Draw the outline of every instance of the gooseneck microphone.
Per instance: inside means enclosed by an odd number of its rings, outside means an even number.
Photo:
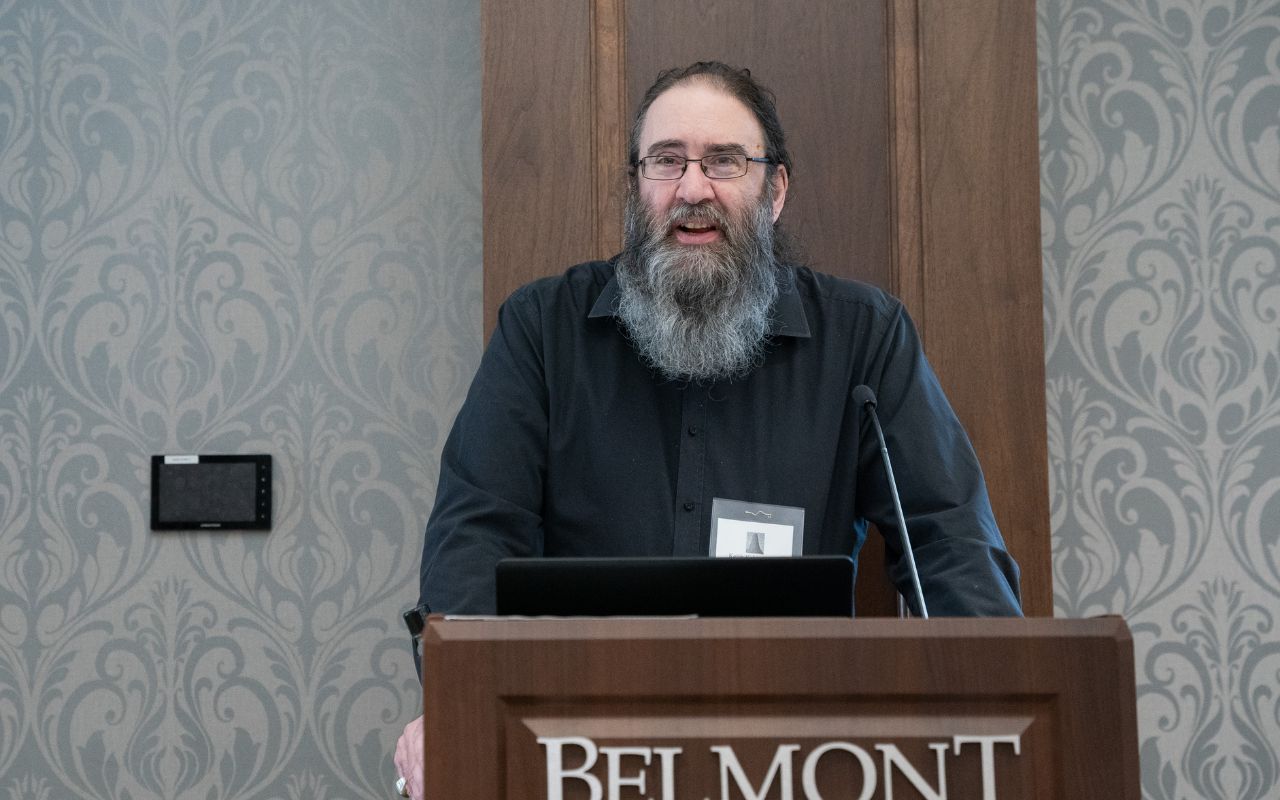
[[[868,411],[875,430],[888,481],[900,535],[902,548],[921,618],[928,619],[928,614],[915,560],[907,530],[903,511],[884,435],[876,411],[877,403],[875,393],[868,386],[861,384],[852,389],[851,398],[862,407]]]

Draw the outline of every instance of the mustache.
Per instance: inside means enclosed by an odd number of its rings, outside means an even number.
[[[714,223],[718,228],[725,229],[730,223],[728,215],[721,209],[709,203],[692,204],[680,203],[673,206],[667,211],[664,221],[668,229],[683,224],[696,221],[701,222],[708,221]]]

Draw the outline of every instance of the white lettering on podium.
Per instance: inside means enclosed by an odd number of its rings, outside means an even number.
[[[621,790],[624,786],[634,787],[643,797],[646,793],[647,771],[656,753],[658,759],[662,785],[662,800],[675,800],[674,759],[683,749],[679,747],[599,747],[588,737],[538,737],[537,741],[545,748],[547,772],[547,800],[563,800],[565,781],[571,779],[581,780],[587,785],[590,800],[620,800]],[[564,762],[564,749],[567,745],[579,748],[584,752],[583,763],[578,767],[566,770]],[[622,760],[625,756],[643,759],[643,768],[631,775],[622,775]],[[602,752],[606,758],[606,781],[603,786],[598,778],[590,773]]]
[[[895,765],[901,773],[926,800],[946,800],[945,754],[949,748],[945,743],[929,744],[936,756],[938,777],[938,786],[936,790],[929,786],[925,779],[906,758],[895,744],[878,744],[874,747],[883,754],[883,767],[885,791],[885,800],[893,800],[892,770]]]
[[[662,800],[675,800],[675,791],[674,762],[675,756],[683,752],[681,747],[659,747],[653,749],[659,758],[662,781]]]
[[[601,749],[606,754],[607,771],[606,769],[608,794],[609,800],[617,800],[619,788],[625,785],[634,787],[643,797],[646,791],[646,770],[642,769],[633,775],[625,777],[621,775],[621,759],[625,756],[630,756],[642,758],[644,767],[648,767],[652,757],[652,749],[647,747],[606,747]]]
[[[589,772],[597,760],[599,750],[590,738],[569,736],[571,737],[538,737],[537,741],[544,746],[547,769],[547,800],[563,800],[563,787],[566,779],[580,779],[589,786],[590,800],[602,800],[602,788],[599,779]],[[562,750],[566,745],[575,746],[585,751],[582,766],[572,770],[565,770]]]
[[[728,776],[732,775],[745,800],[764,800],[775,779],[781,778],[781,800],[793,800],[792,775],[792,755],[800,749],[800,745],[782,745],[777,748],[774,758],[758,792],[753,789],[738,760],[731,746],[711,746],[711,751],[719,755],[720,765],[721,800],[729,800],[729,789]]]
[[[569,736],[565,737],[538,737],[537,742],[545,748],[547,775],[547,800],[564,800],[566,782],[576,780],[586,785],[590,800],[620,800],[623,787],[635,790],[627,794],[648,797],[649,771],[656,758],[661,780],[661,800],[675,800],[675,760],[682,752],[682,747],[610,746],[599,747],[588,737]],[[866,749],[848,741],[828,741],[817,746],[804,759],[801,774],[803,800],[824,800],[817,785],[818,761],[833,751],[848,753],[858,761],[863,779],[855,800],[871,800],[880,784],[884,786],[884,800],[893,800],[893,779],[895,770],[926,800],[948,800],[946,757],[949,751],[958,758],[966,745],[978,744],[983,789],[981,800],[997,800],[995,753],[996,745],[1011,745],[1014,756],[1021,755],[1021,736],[1017,734],[998,735],[954,735],[951,742],[928,743],[936,758],[937,783],[935,789],[894,743],[874,744],[882,759],[882,777],[878,774],[876,761]],[[728,800],[734,787],[744,800],[764,800],[777,785],[779,800],[795,800],[792,765],[800,744],[779,744],[758,788],[754,786],[731,745],[710,745],[710,751],[719,757],[720,800]],[[581,750],[582,762],[575,767],[566,766],[566,748]],[[603,753],[605,762],[605,782],[591,772]],[[639,764],[624,765],[624,759],[639,759]],[[851,786],[848,794],[841,796],[856,797]]]
[[[850,753],[858,760],[863,776],[863,786],[857,800],[871,800],[877,786],[877,774],[874,759],[862,748],[849,742],[833,741],[824,744],[815,749],[806,757],[802,770],[802,786],[806,800],[823,800],[817,787],[816,774],[817,765],[822,756],[833,750],[839,750]]]
[[[967,744],[976,743],[980,745],[980,752],[983,788],[982,800],[997,800],[995,781],[994,748],[995,744],[1010,744],[1013,748],[1014,755],[1020,755],[1020,734],[997,736],[975,736],[959,735],[953,736],[954,754],[958,756],[963,745]]]

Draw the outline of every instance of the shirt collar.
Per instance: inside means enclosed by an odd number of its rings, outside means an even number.
[[[804,308],[793,278],[785,282],[775,302],[774,313],[770,323],[769,335],[799,338],[810,338],[811,334]],[[594,318],[615,316],[620,290],[618,286],[616,275],[611,275],[601,294],[589,313],[588,318]]]

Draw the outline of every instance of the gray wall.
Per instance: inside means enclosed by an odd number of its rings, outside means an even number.
[[[399,613],[416,598],[416,569],[442,442],[480,353],[479,10],[468,0],[141,2],[0,0],[0,797],[45,800],[68,798],[370,798],[390,794],[390,751],[420,698]],[[154,534],[149,531],[149,455],[168,452],[267,452],[275,455],[275,527],[270,533]]]
[[[1062,616],[1123,613],[1135,633],[1145,798],[1276,798],[1280,791],[1280,344],[1280,2],[1223,0],[1038,0],[1047,389],[1056,613]]]

